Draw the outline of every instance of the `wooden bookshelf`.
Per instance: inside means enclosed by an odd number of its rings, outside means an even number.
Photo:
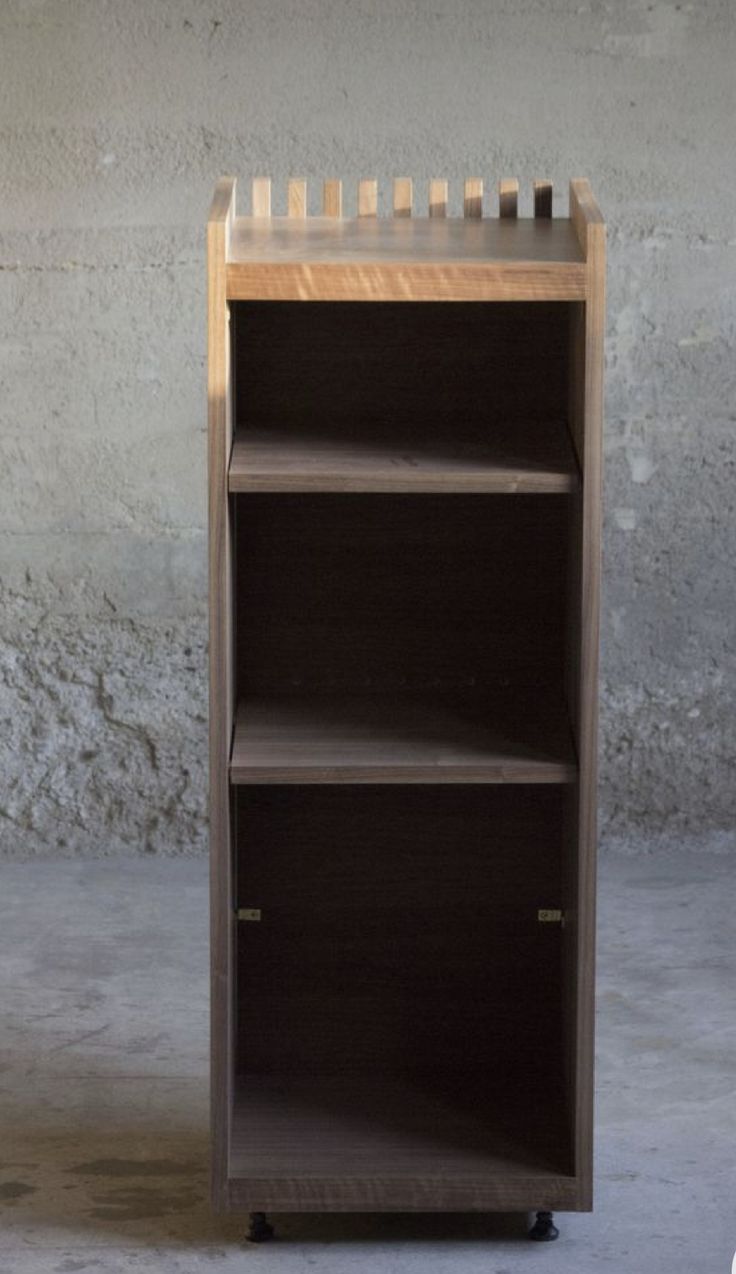
[[[552,185],[534,182],[529,216],[519,216],[519,184],[507,179],[490,195],[477,178],[464,182],[461,217],[448,216],[447,182],[430,182],[425,215],[415,215],[413,183],[398,178],[392,186],[392,217],[378,217],[378,183],[362,180],[348,216],[340,181],[326,181],[314,216],[306,181],[291,180],[276,216],[268,179],[254,180],[249,207],[236,217],[234,180],[222,179],[209,221],[210,791],[212,890],[212,1194],[216,1209],[252,1212],[252,1239],[268,1237],[265,1211],[538,1210],[531,1238],[555,1237],[550,1210],[592,1207],[592,1142],[596,761],[602,363],[605,227],[587,181],[571,181],[568,216],[552,216]]]

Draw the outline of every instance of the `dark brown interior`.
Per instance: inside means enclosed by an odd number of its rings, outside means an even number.
[[[534,688],[561,695],[563,675],[567,502],[564,496],[257,494],[238,500],[236,512],[237,667],[239,692],[342,691],[361,693],[404,691],[465,692]]]
[[[520,1137],[547,1136],[552,1125],[559,1137],[563,1119],[563,1056],[561,930],[558,924],[539,923],[538,909],[561,906],[562,789],[556,786],[378,787],[246,787],[237,792],[237,894],[239,908],[260,908],[261,920],[239,924],[237,1071],[242,1075],[315,1077],[359,1075],[428,1085],[463,1108],[493,1111],[494,1136],[508,1116]]]
[[[484,444],[490,431],[505,429],[509,423],[536,424],[541,434],[566,428],[567,397],[568,304],[559,302],[507,303],[366,303],[238,302],[232,308],[235,421],[237,429],[297,429],[313,440],[347,437],[399,450],[415,442],[441,449],[445,441]]]
[[[563,934],[559,924],[539,923],[538,910],[563,906],[563,788],[555,785],[250,786],[235,791],[237,906],[261,911],[261,921],[238,924],[236,1071],[242,1077],[296,1077],[324,1096],[334,1080],[365,1075],[387,1091],[395,1079],[429,1086],[467,1115],[480,1150],[503,1123],[518,1141],[554,1144],[558,1170],[569,1170],[565,1127]],[[563,495],[257,493],[233,498],[236,693],[389,696],[453,694],[551,699],[563,718],[569,500]],[[233,318],[237,428],[280,429],[285,421],[313,437],[378,437],[388,449],[418,438],[441,452],[448,438],[474,439],[516,418],[544,429],[565,429],[567,309],[560,305],[239,304]],[[402,1117],[370,1107],[370,1120]]]

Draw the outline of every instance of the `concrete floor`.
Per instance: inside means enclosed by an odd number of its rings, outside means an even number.
[[[212,1219],[207,1205],[207,993],[206,870],[204,862],[145,860],[120,862],[6,863],[0,870],[0,997],[4,1043],[0,1071],[0,1274],[96,1272],[104,1274],[247,1269],[340,1271],[480,1271],[495,1274],[532,1270],[666,1274],[728,1274],[736,1242],[733,1201],[736,1116],[733,1039],[736,962],[733,923],[733,867],[726,857],[607,859],[601,869],[598,1071],[597,1199],[594,1215],[561,1215],[561,1239],[542,1247],[525,1241],[525,1217],[277,1217],[279,1242],[261,1248],[242,1245],[243,1223]]]

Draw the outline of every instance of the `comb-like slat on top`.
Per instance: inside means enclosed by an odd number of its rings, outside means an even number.
[[[478,178],[466,179],[464,183],[464,199],[463,204],[465,218],[482,218],[482,210],[483,180]]]
[[[539,180],[534,182],[534,209],[535,217],[540,218],[552,218],[552,206],[553,190],[552,183],[547,180]]]
[[[412,178],[395,178],[393,184],[393,213],[394,217],[411,217],[412,213],[413,195]]]
[[[326,179],[323,184],[323,215],[330,217],[342,217],[342,181],[338,179]]]
[[[361,179],[358,184],[358,217],[377,217],[377,181],[374,179]]]
[[[446,217],[447,213],[448,181],[444,179],[432,179],[429,184],[429,207],[428,209],[430,218],[437,217]]]
[[[517,179],[502,179],[499,183],[499,216],[502,218],[516,218],[518,214],[518,199],[519,183]]]
[[[252,213],[254,217],[270,217],[271,213],[271,182],[270,178],[261,177],[263,178],[255,178],[252,183]]]
[[[288,181],[287,194],[287,209],[289,217],[298,218],[306,217],[307,213],[307,184],[305,179],[292,179]]]

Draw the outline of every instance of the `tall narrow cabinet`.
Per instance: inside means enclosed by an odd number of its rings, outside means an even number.
[[[341,182],[324,182],[320,215],[308,215],[306,182],[289,181],[281,215],[272,214],[270,181],[254,180],[249,215],[235,216],[235,180],[223,179],[216,188],[208,228],[212,1014],[212,1181],[216,1208],[251,1211],[254,1240],[270,1234],[267,1211],[537,1211],[532,1238],[556,1237],[551,1211],[591,1209],[597,682],[605,227],[587,180],[570,182],[569,216],[553,217],[551,184],[535,182],[528,216],[518,216],[518,183],[504,180],[491,198],[477,179],[465,182],[459,216],[448,216],[448,183],[430,182],[428,216],[414,216],[411,181],[394,180],[392,214],[379,217],[377,182],[360,181],[354,215],[343,215]]]

